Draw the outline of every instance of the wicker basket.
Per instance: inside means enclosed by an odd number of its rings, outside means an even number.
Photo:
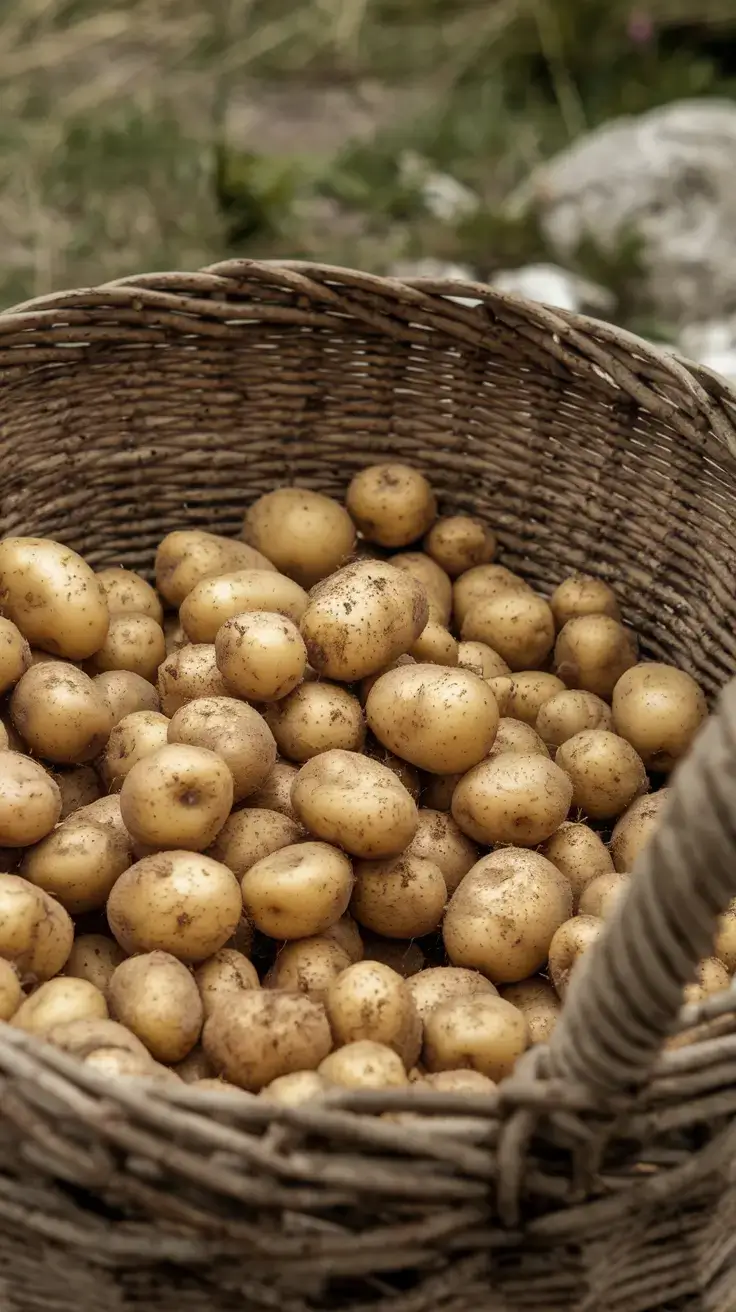
[[[667,821],[639,866],[631,895],[580,979],[550,1049],[533,1048],[495,1098],[431,1096],[430,1105],[402,1093],[337,1095],[329,1105],[287,1109],[222,1094],[108,1081],[13,1029],[0,1033],[0,1307],[3,1312],[323,1312],[643,1312],[647,1309],[731,1311],[736,1307],[736,998],[678,1015],[682,986],[711,947],[715,917],[736,892],[736,689],[733,684],[677,779]],[[340,495],[353,471],[375,458],[401,457],[427,470],[446,509],[478,511],[498,530],[504,560],[542,589],[579,566],[612,581],[648,652],[694,671],[712,696],[736,670],[736,399],[721,380],[614,329],[464,284],[403,283],[312,265],[237,262],[190,274],[151,275],[32,302],[0,316],[1,532],[61,537],[95,564],[149,568],[157,539],[172,527],[203,525],[237,533],[243,506],[259,492],[291,479]],[[668,1032],[707,1020],[698,1042],[659,1053]],[[376,1114],[408,1108],[422,1115],[408,1123]],[[482,302],[473,308],[451,298],[470,295]]]

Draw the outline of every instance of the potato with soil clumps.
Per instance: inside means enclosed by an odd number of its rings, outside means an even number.
[[[308,594],[296,583],[284,575],[268,570],[250,570],[246,569],[202,580],[185,598],[180,608],[180,619],[185,632],[192,643],[214,643],[219,630],[226,621],[245,612],[272,612],[284,615],[298,624],[308,604]]]
[[[209,846],[230,814],[233,802],[233,778],[229,767],[220,756],[205,748],[173,742],[137,762],[125,777],[120,794],[121,812],[124,824],[136,842],[158,849],[184,849],[202,851]]]
[[[82,660],[92,656],[104,642],[109,622],[109,612],[104,590],[88,564],[70,548],[56,541],[29,537],[9,537],[0,540],[0,598],[3,615],[15,624],[25,639],[33,646],[70,661]]]
[[[246,511],[241,536],[250,545],[263,553],[282,572],[307,589],[334,572],[350,557],[355,545],[356,535],[355,528],[347,512],[336,500],[321,493],[297,487],[281,487],[258,498]]]
[[[526,670],[515,673],[512,680],[512,688],[507,713],[509,717],[522,721],[534,728],[541,709],[551,698],[565,692],[564,683],[555,675],[547,672],[535,670]]]
[[[325,999],[325,1005],[335,1043],[338,1047],[362,1040],[385,1044],[399,1054],[407,1069],[415,1064],[421,1047],[422,1026],[406,982],[398,973],[379,961],[363,961],[349,967],[329,986]]]
[[[159,853],[142,859],[125,871],[113,888],[107,903],[108,923],[118,942],[128,954],[159,950],[170,953],[185,963],[196,963],[207,959],[224,946],[235,932],[242,912],[242,901],[237,881],[226,867],[202,854],[180,850]]]
[[[576,908],[582,894],[589,883],[600,876],[611,874],[614,869],[611,855],[599,835],[585,823],[567,821],[541,846],[541,853],[557,867],[570,882]]]
[[[4,750],[0,752],[0,845],[7,848],[25,847],[39,841],[53,829],[60,817],[62,802],[59,785],[42,766],[19,752]]]
[[[459,997],[473,996],[477,994],[497,994],[496,988],[490,981],[477,971],[451,966],[425,968],[406,982],[420,1018],[424,1024],[431,1012],[444,1003]]]
[[[346,951],[336,942],[322,935],[285,943],[280,949],[273,964],[264,979],[264,987],[308,994],[312,998],[323,1001],[330,983],[352,964]]]
[[[243,906],[257,928],[269,937],[280,940],[308,937],[321,934],[338,920],[348,908],[354,880],[351,863],[339,849],[322,842],[305,842],[283,848],[259,860],[244,875],[241,882]]]
[[[433,523],[437,513],[436,499],[428,481],[418,470],[400,463],[382,463],[363,468],[352,479],[346,495],[346,505],[352,519],[365,539],[385,547],[403,547],[415,542],[424,535]]]
[[[169,655],[159,668],[157,683],[161,712],[170,717],[185,704],[197,698],[229,696],[231,691],[227,682],[217,667],[215,644],[186,644]]]
[[[233,948],[223,947],[195,969],[194,978],[202,1000],[205,1018],[211,1014],[224,998],[239,997],[244,991],[260,988],[260,982],[257,971],[249,959]]]
[[[440,924],[447,899],[447,891],[441,868],[433,861],[405,853],[398,857],[375,861],[357,861],[355,867],[355,885],[350,905],[351,912],[358,924],[384,937],[405,940],[422,937],[436,930]]]
[[[707,703],[699,686],[689,674],[672,666],[652,662],[634,666],[623,674],[613,690],[612,706],[614,730],[628,741],[642,759],[647,769],[659,773],[670,773],[690,748],[708,713]]]
[[[567,816],[573,796],[573,786],[564,771],[547,758],[537,754],[505,753],[480,763],[460,780],[453,795],[452,814],[460,829],[472,839],[481,843],[535,847],[554,834]]]
[[[155,682],[159,665],[166,656],[165,638],[161,625],[149,615],[120,612],[110,616],[109,628],[104,643],[86,664],[86,669],[92,674],[115,670],[121,670],[135,673],[149,681]]]
[[[424,628],[429,617],[429,605],[426,591],[412,576],[388,563],[379,561],[359,561],[338,571],[313,589],[301,623],[301,633],[306,646],[309,663],[320,676],[344,682],[359,680],[388,666],[400,655],[407,653]]]
[[[240,696],[260,703],[277,701],[291,693],[303,680],[307,663],[306,647],[297,626],[288,617],[270,612],[254,611],[235,615],[224,622],[215,635],[215,652],[218,667],[232,689]]]
[[[168,738],[169,718],[156,711],[141,710],[123,717],[113,728],[98,763],[100,775],[110,791],[119,791],[125,778],[136,763],[167,744]]]
[[[580,689],[594,694],[605,700],[610,698],[618,679],[637,662],[637,643],[633,634],[610,616],[597,614],[582,616],[568,620],[558,635],[554,655],[555,671],[569,689]]]
[[[286,697],[269,705],[265,713],[265,719],[275,739],[279,752],[293,761],[303,763],[330,751],[361,752],[365,739],[365,721],[359,700],[344,687],[326,682],[305,682]]]
[[[499,721],[497,703],[487,684],[473,672],[458,667],[453,669],[427,664],[416,664],[395,669],[383,675],[371,690],[366,705],[367,722],[374,735],[392,752],[420,768],[436,774],[446,774],[466,771],[483,759],[493,745]]]
[[[112,716],[97,687],[89,676],[72,664],[56,661],[32,666],[16,686],[10,700],[12,722],[33,754],[55,763],[77,765],[94,759],[105,745],[112,729]]]
[[[104,592],[107,602],[110,615],[125,613],[149,615],[160,627],[163,623],[163,608],[155,589],[137,572],[118,566],[112,566],[97,572],[96,577]]]
[[[168,534],[158,546],[155,562],[156,588],[170,606],[178,608],[198,583],[205,579],[244,569],[275,570],[275,566],[262,554],[245,543],[200,530],[179,530]]]
[[[649,785],[644,765],[632,746],[620,736],[605,730],[587,730],[569,739],[556,751],[555,762],[568,776],[572,783],[572,804],[588,816],[596,820],[612,819],[621,815],[634,799],[647,791]]]
[[[528,1027],[523,1013],[500,997],[481,994],[448,1000],[432,1011],[426,1020],[422,1058],[429,1072],[470,1068],[496,1082],[510,1074],[516,1062],[529,1044]]]
[[[418,814],[415,802],[391,769],[356,752],[333,750],[321,753],[302,767],[292,788],[292,803],[298,819],[316,837],[335,844],[355,856],[367,858],[391,857],[401,854],[414,837],[418,824]]]
[[[19,871],[29,882],[45,891],[73,915],[103,908],[117,879],[132,864],[128,843],[111,829],[91,820],[82,819],[68,825],[63,823],[38,844],[25,852]]]
[[[422,806],[418,813],[418,829],[405,852],[405,856],[416,856],[433,861],[439,866],[444,879],[448,895],[452,894],[464,876],[480,857],[480,853],[475,844],[471,842],[448,813]]]
[[[234,698],[208,697],[193,700],[175,712],[168,725],[168,744],[180,744],[214,753],[226,764],[232,776],[234,803],[240,802],[259,789],[268,777],[276,761],[277,749],[273,735],[261,716],[254,708]]]
[[[316,1070],[331,1050],[332,1040],[324,1006],[305,996],[267,990],[254,990],[237,997],[223,1000],[206,1021],[203,1034],[203,1047],[215,1070],[228,1081],[251,1092],[257,1092],[280,1076],[307,1070]]]
[[[113,1016],[139,1038],[156,1061],[169,1064],[183,1060],[197,1042],[203,1025],[204,1013],[197,985],[189,970],[173,956],[163,951],[155,951],[129,958],[116,969],[110,981],[107,994]]]

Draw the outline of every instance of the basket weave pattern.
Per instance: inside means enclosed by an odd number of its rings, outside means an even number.
[[[736,893],[736,684],[678,779],[667,822],[638,867],[633,891],[580,980],[549,1050],[532,1049],[493,1099],[432,1096],[430,1112],[415,1093],[335,1094],[326,1105],[289,1109],[210,1092],[109,1081],[17,1031],[0,1032],[0,1307],[3,1312],[324,1312],[682,1312],[733,1312],[736,1302],[736,1038],[731,999],[715,999],[675,1020],[683,984],[709,948],[715,917]],[[327,267],[236,262],[192,274],[152,275],[33,302],[0,315],[0,529],[63,539],[98,566],[117,563],[149,571],[156,543],[170,529],[197,525],[237,534],[244,506],[260,492],[291,481],[341,495],[355,470],[387,455],[422,466],[440,494],[442,509],[477,511],[497,530],[505,562],[543,590],[577,567],[612,581],[646,652],[691,670],[713,696],[736,670],[736,398],[719,378],[609,327],[463,284],[403,283]],[[709,1019],[699,1042],[658,1055],[663,1036]],[[482,302],[471,308],[450,298],[470,295]]]

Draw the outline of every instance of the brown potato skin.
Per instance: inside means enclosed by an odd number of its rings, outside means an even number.
[[[235,932],[242,912],[242,902],[237,880],[226,867],[202,854],[179,850],[159,853],[142,859],[126,870],[113,887],[107,903],[107,918],[111,930],[121,947],[129,954],[159,950],[170,953],[184,963],[196,963],[205,960],[223,947]]]
[[[554,591],[550,599],[550,604],[558,631],[571,619],[589,615],[606,615],[615,620],[620,621],[620,611],[614,589],[602,580],[583,573],[577,573],[562,581]]]
[[[148,711],[159,712],[161,708],[158,692],[149,681],[130,671],[112,670],[94,676],[93,681],[112,716],[113,727],[127,715],[139,711]]]
[[[233,779],[228,765],[219,756],[205,748],[178,743],[170,743],[138,761],[124,778],[120,794],[121,816],[126,827],[137,842],[157,849],[186,848],[201,852],[210,845],[230,814],[233,802]]]
[[[238,997],[244,992],[261,987],[257,971],[248,958],[233,948],[225,947],[220,949],[195,969],[194,979],[202,1001],[205,1019],[219,1006],[224,998]]]
[[[196,698],[230,696],[231,689],[217,667],[216,660],[216,650],[214,644],[191,644],[187,643],[170,654],[161,664],[158,672],[157,685],[161,712],[171,718],[182,706]]]
[[[479,972],[451,966],[427,968],[414,975],[406,983],[423,1024],[430,1013],[443,1003],[456,997],[469,996],[481,993],[496,995],[497,991],[494,985]]]
[[[555,1029],[562,1010],[562,1006],[554,987],[549,980],[541,976],[534,976],[529,979],[505,986],[501,991],[501,996],[522,1012],[528,1025],[530,1044],[547,1043]]]
[[[125,954],[113,938],[100,934],[83,934],[75,937],[73,946],[64,968],[65,975],[88,980],[104,994],[114,971],[125,958]]]
[[[412,842],[418,826],[418,811],[413,799],[390,768],[355,752],[334,750],[325,752],[303,765],[292,787],[291,799],[295,813],[303,825],[318,838],[335,844],[354,856],[374,859],[397,856]]]
[[[349,558],[355,546],[356,532],[350,517],[342,506],[332,498],[311,490],[293,487],[281,487],[258,498],[245,513],[241,536],[247,543],[265,554],[279,570],[307,589],[334,572]]]
[[[98,762],[98,770],[109,791],[119,791],[126,776],[138,761],[158,750],[168,742],[169,719],[157,711],[135,711],[120,720],[113,728]]]
[[[422,1026],[405,980],[389,967],[378,961],[363,960],[348,968],[330,986],[325,997],[325,1006],[336,1047],[364,1039],[385,1044],[398,1053],[407,1069],[416,1063],[421,1046]]]
[[[148,614],[138,614],[127,612],[119,612],[110,616],[109,628],[104,643],[85,665],[91,675],[113,670],[123,670],[137,674],[148,681],[155,682],[158,668],[166,655],[166,645],[163,630],[160,624]]]
[[[536,847],[550,837],[567,817],[573,797],[573,786],[564,771],[547,758],[537,754],[509,753],[483,761],[461,779],[453,793],[452,814],[461,831],[479,843]]]
[[[459,667],[454,669],[426,664],[416,664],[387,671],[373,686],[366,703],[366,716],[369,728],[389,750],[416,766],[433,773],[446,774],[466,771],[483,759],[493,745],[499,720],[497,702],[485,681],[470,671]]]
[[[488,755],[488,759],[495,759],[499,756],[510,754],[536,754],[549,759],[549,752],[536,730],[526,722],[504,714],[499,721],[496,737]]]
[[[59,662],[51,662],[32,666],[17,684],[11,697],[10,708],[14,725],[32,752],[38,756],[58,764],[78,765],[94,759],[105,745],[112,728],[112,715],[91,678],[73,665]]]
[[[490,563],[494,558],[496,550],[496,537],[481,519],[466,514],[439,518],[425,537],[424,548],[428,555],[453,579],[474,567]]]
[[[305,996],[266,990],[253,990],[240,997],[224,1000],[206,1021],[203,1033],[203,1047],[215,1070],[231,1083],[250,1092],[258,1092],[276,1078],[293,1072],[317,1069],[332,1047],[330,1029],[323,1005]]]
[[[277,758],[274,766],[261,787],[247,798],[244,805],[248,808],[257,808],[275,811],[296,822],[297,818],[292,805],[291,796],[292,788],[298,774],[298,768],[290,762]]]
[[[440,868],[446,885],[448,896],[452,894],[464,876],[480,857],[479,849],[461,830],[452,817],[446,812],[423,807],[418,810],[418,825],[416,833],[406,850],[405,855],[417,856],[434,861]]]
[[[361,926],[385,937],[405,940],[419,938],[436,930],[440,924],[447,899],[447,889],[440,867],[434,861],[405,853],[401,856],[378,861],[357,861],[355,867],[355,885],[350,905],[351,914]]]
[[[83,660],[91,656],[104,643],[109,621],[109,612],[104,591],[92,570],[80,556],[65,545],[51,540],[28,537],[14,537],[0,540],[0,599],[3,615],[14,623],[31,645],[71,661]]]
[[[346,505],[352,519],[365,539],[385,547],[403,547],[415,542],[425,534],[434,521],[437,511],[436,499],[428,480],[417,470],[401,463],[384,463],[366,467],[353,476],[346,495]]]
[[[282,755],[298,763],[303,763],[322,753],[334,750],[360,752],[365,742],[365,722],[359,699],[342,686],[325,682],[304,682],[289,695],[267,706],[265,717],[279,751]]]
[[[0,615],[0,694],[7,692],[11,687],[15,685],[30,666],[32,658],[30,645],[13,621]]]
[[[50,772],[60,790],[62,802],[62,807],[60,817],[62,821],[81,808],[97,800],[102,794],[102,786],[96,771],[90,766],[85,765]]]
[[[472,670],[486,680],[497,678],[505,678],[511,675],[510,667],[494,650],[484,643],[476,641],[461,641],[458,645],[458,664]],[[509,677],[509,684],[513,683]]]
[[[600,876],[613,873],[614,868],[611,855],[599,835],[587,825],[581,822],[567,821],[541,846],[540,853],[553,863],[570,882],[576,907],[584,890],[590,882]]]
[[[39,843],[25,852],[19,872],[33,884],[54,898],[71,914],[76,915],[104,907],[108,896],[118,878],[130,866],[131,858],[127,842],[111,829],[91,820],[80,820],[69,825],[61,825]]]
[[[331,982],[350,966],[351,962],[347,952],[335,941],[323,936],[316,936],[285,943],[281,946],[274,962],[264,978],[264,987],[304,993],[313,998],[322,1001]]]
[[[254,708],[234,698],[209,697],[192,700],[173,714],[168,725],[168,742],[206,749],[218,755],[230,769],[233,782],[233,798],[236,803],[242,801],[262,786],[276,763],[277,748],[273,735],[262,717]]]
[[[611,730],[613,726],[611,709],[602,699],[591,693],[580,690],[566,690],[553,695],[540,707],[536,720],[536,731],[549,748],[557,748],[577,733],[589,729],[600,729]]]

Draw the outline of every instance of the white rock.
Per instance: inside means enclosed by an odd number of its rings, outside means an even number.
[[[611,292],[569,271],[552,264],[535,264],[496,273],[491,280],[492,285],[501,291],[518,295],[554,307],[576,312],[584,309],[601,314],[610,313],[615,307],[616,299]]]
[[[414,151],[404,151],[399,159],[399,177],[405,185],[414,186],[419,190],[426,208],[432,216],[446,223],[455,222],[476,212],[479,206],[479,199],[470,189],[450,175],[433,168],[429,162]]]
[[[733,317],[691,324],[683,328],[678,335],[677,348],[680,353],[690,359],[706,366],[731,381],[736,381],[736,316]]]

